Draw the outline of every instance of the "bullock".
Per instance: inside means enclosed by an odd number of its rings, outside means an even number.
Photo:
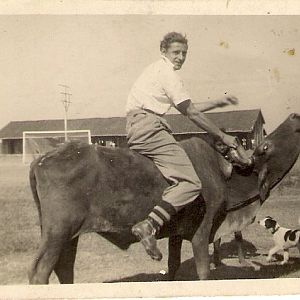
[[[151,160],[128,149],[97,147],[71,142],[33,161],[30,170],[30,185],[38,210],[41,227],[41,245],[28,273],[30,284],[47,284],[53,269],[61,283],[74,283],[74,265],[79,235],[88,232],[96,232],[122,249],[126,249],[137,240],[131,233],[131,227],[143,219],[160,199],[163,191],[168,184]],[[224,175],[225,159],[206,141],[201,138],[194,137],[181,142],[182,146],[188,154],[203,185],[203,190],[201,195],[177,214],[161,231],[159,238],[169,237],[169,254],[168,263],[170,279],[174,279],[176,272],[180,265],[181,244],[183,239],[191,241],[198,275],[200,279],[209,279],[209,243],[217,240],[222,236],[241,230],[253,222],[258,211],[264,201],[268,198],[270,190],[281,180],[294,164],[300,152],[300,115],[292,114],[256,148],[253,154],[254,167],[249,170],[234,168],[230,177]]]

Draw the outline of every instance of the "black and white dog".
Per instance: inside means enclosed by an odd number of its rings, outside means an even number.
[[[282,227],[271,217],[269,216],[257,222],[264,227],[273,234],[273,238],[275,245],[273,248],[271,248],[267,257],[267,261],[270,262],[273,255],[277,253],[278,251],[283,250],[283,256],[284,258],[280,265],[283,265],[287,263],[289,258],[289,254],[288,249],[292,247],[298,247],[300,253],[300,230],[294,230]]]

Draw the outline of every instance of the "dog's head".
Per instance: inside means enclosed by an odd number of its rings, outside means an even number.
[[[258,220],[258,224],[264,227],[268,230],[272,230],[270,231],[274,232],[277,226],[277,221],[272,218],[273,217],[268,216],[263,219],[259,221]]]

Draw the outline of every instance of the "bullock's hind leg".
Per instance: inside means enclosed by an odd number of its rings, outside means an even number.
[[[38,250],[38,252],[32,263],[28,272],[29,285],[30,284],[44,284],[48,283],[49,275],[47,278],[47,276],[43,278],[37,276],[37,272],[39,263],[42,256],[43,256],[47,249],[47,245],[46,241],[42,241]]]
[[[61,252],[58,260],[55,266],[54,270],[58,278],[60,283],[65,284],[69,284],[74,282],[74,265],[76,256],[78,241],[79,237],[77,237],[73,239],[72,240],[65,243]]]
[[[62,249],[63,241],[60,237],[58,237],[51,235],[45,235],[42,239],[41,245],[38,251],[38,253],[31,267],[28,275],[30,284],[48,284],[50,275],[54,268],[59,258],[60,253]]]
[[[177,235],[178,236],[170,236],[169,239],[169,247],[168,266],[168,272],[169,280],[174,280],[175,278],[176,273],[180,266],[181,262],[181,251],[182,241],[183,241],[182,237]]]

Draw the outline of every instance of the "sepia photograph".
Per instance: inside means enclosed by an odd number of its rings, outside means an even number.
[[[300,16],[274,13],[269,9],[260,14],[217,14],[193,13],[187,3],[177,7],[175,1],[171,1],[172,13],[156,13],[149,8],[138,14],[127,6],[122,13],[100,13],[96,11],[64,13],[13,13],[0,15],[0,196],[1,207],[0,218],[0,285],[4,292],[15,290],[14,298],[29,299],[37,284],[43,290],[35,296],[50,299],[48,292],[60,290],[64,293],[51,297],[76,298],[168,297],[291,294],[299,293],[300,261],[300,59]],[[225,9],[236,1],[219,1]]]

